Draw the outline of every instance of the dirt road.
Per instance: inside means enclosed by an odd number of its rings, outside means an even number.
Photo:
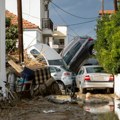
[[[18,102],[16,106],[12,107],[8,107],[3,109],[0,109],[0,120],[74,120],[98,120],[98,115],[92,114],[89,113],[84,110],[83,109],[83,105],[75,103],[72,103],[68,102],[63,104],[59,104],[53,103],[49,101],[46,98],[39,96],[31,100],[29,99],[25,99]],[[97,95],[92,95],[92,97],[95,96],[94,97],[98,96],[99,98],[103,98],[111,100],[113,96],[113,95],[110,94],[108,95],[97,94]],[[85,98],[85,95],[79,95],[80,98]]]

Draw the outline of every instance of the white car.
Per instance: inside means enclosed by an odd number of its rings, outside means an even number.
[[[68,87],[72,85],[72,79],[73,81],[72,76],[72,72],[69,71],[69,70],[62,66],[49,65],[48,67],[50,68],[51,76],[57,81],[59,85],[61,90],[65,90],[67,86]]]
[[[114,86],[114,77],[113,75],[106,72],[104,71],[106,70],[102,69],[104,68],[98,65],[91,65],[87,66],[82,66],[77,75],[76,76],[76,84],[79,89],[81,93],[85,93],[87,89],[104,89],[108,88],[106,89],[110,90],[110,92],[113,92]]]
[[[46,63],[48,65],[65,65],[65,63],[62,58],[54,49],[50,48],[51,47],[46,44],[40,43],[38,43],[33,45],[27,49],[27,53],[29,57],[37,61],[41,61]]]

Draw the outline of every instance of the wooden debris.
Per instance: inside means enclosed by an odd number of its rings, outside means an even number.
[[[17,64],[12,60],[9,60],[8,62],[10,66],[11,64],[11,67],[15,69],[17,73],[21,73],[23,70],[21,66]]]

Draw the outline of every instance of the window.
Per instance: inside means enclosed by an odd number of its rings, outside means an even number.
[[[84,70],[81,69],[78,73],[80,75],[84,73]]]
[[[48,60],[49,65],[64,65],[64,63],[62,59],[58,59],[54,60]]]
[[[62,70],[60,69],[56,67],[57,68],[55,68],[57,72],[60,72]]]
[[[55,73],[56,71],[55,67],[50,67],[50,71],[51,73]]]
[[[44,56],[40,54],[40,52],[35,49],[33,49],[29,52],[39,61],[43,61],[42,62],[46,63]]]
[[[106,73],[102,67],[87,67],[86,69],[87,73]]]

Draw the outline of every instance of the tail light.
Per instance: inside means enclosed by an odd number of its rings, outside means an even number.
[[[93,41],[93,39],[91,38],[87,39],[90,41]]]
[[[88,75],[86,75],[84,79],[86,81],[90,81],[90,76]]]
[[[111,75],[110,74],[109,81],[114,81],[114,77],[115,76]]]
[[[64,72],[64,76],[70,76],[72,74],[69,72]]]

